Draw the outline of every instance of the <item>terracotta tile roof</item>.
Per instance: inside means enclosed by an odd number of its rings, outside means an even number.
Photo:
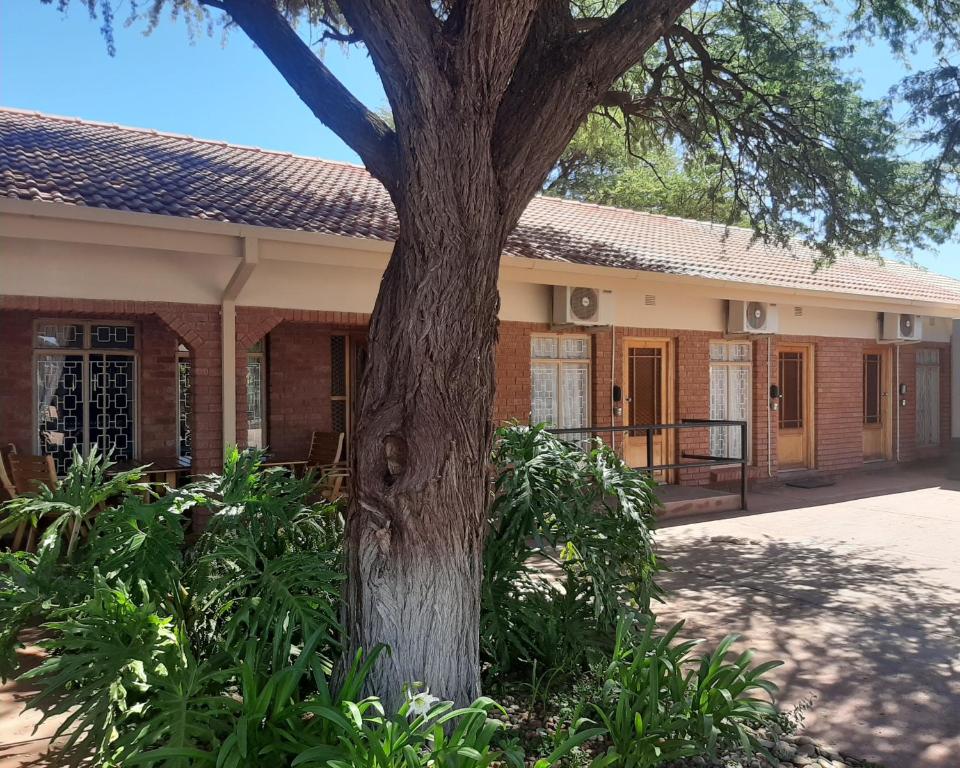
[[[388,241],[396,237],[397,225],[393,206],[384,190],[362,167],[195,138],[0,108],[0,196],[323,233]],[[613,267],[790,288],[960,305],[960,282],[900,263],[881,264],[849,255],[830,267],[814,271],[812,253],[801,246],[790,250],[752,242],[749,230],[539,196],[531,202],[505,249],[511,255],[562,262]]]

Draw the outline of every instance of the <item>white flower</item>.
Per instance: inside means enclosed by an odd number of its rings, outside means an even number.
[[[438,697],[431,695],[428,690],[424,690],[413,695],[408,695],[408,716],[415,717],[426,715],[435,704],[441,700]]]

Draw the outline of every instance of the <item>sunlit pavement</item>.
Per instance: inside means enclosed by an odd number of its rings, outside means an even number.
[[[670,595],[658,611],[664,622],[686,618],[685,636],[702,636],[715,643],[728,633],[740,633],[761,659],[781,658],[786,664],[776,673],[785,709],[810,696],[815,700],[806,714],[806,734],[847,753],[895,768],[960,767],[960,485],[938,468],[908,470],[884,468],[847,477],[833,486],[808,490],[778,486],[750,493],[750,512],[688,522],[671,520],[658,534],[663,559],[672,570],[661,578]]]

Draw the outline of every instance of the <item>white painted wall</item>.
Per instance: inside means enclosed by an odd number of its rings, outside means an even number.
[[[846,310],[823,307],[808,307],[799,305],[778,303],[779,333],[785,335],[818,336],[869,339],[877,339],[877,311]],[[797,316],[794,309],[799,306],[802,314]]]
[[[212,234],[105,223],[52,221],[4,214],[0,242],[0,294],[219,304],[231,275],[240,261],[241,233]],[[591,285],[613,291],[615,325],[623,327],[725,332],[726,298],[771,300],[778,302],[780,334],[876,339],[876,312],[883,307],[841,295],[784,301],[782,296],[767,295],[762,287],[746,284],[734,287],[661,275],[647,275],[506,258],[500,276],[502,320],[547,323],[552,321],[552,285]],[[291,233],[294,241],[268,240],[259,233],[259,263],[236,301],[237,305],[370,313],[373,307],[389,248],[384,244],[340,239],[309,242],[303,233]],[[949,342],[952,329],[950,320],[924,318],[924,339]],[[794,315],[794,306],[803,306],[802,316]]]
[[[193,254],[140,248],[134,249],[111,246],[0,237],[0,294],[74,298],[162,301],[217,304],[238,260],[224,256],[197,256]]]

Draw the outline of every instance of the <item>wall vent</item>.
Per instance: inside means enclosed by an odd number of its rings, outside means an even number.
[[[645,295],[644,302],[646,306],[656,306],[656,295],[649,295]]]
[[[801,306],[795,306],[794,309],[793,313],[795,317],[802,317],[803,315],[803,307]]]

